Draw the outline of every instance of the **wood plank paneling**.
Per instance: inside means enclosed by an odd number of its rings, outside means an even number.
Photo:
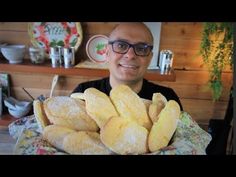
[[[50,88],[45,89],[39,88],[25,88],[30,95],[34,98],[36,99],[41,95],[42,95],[47,98],[50,94]],[[18,87],[12,87],[11,91],[13,92],[12,96],[18,98],[20,100],[25,100],[30,101],[31,99],[23,90],[22,88]],[[72,90],[62,90],[58,88],[58,86],[57,85],[53,93],[53,96],[69,96]]]
[[[214,102],[210,100],[206,100],[188,99],[181,99],[181,103],[183,104],[184,110],[188,112],[192,117],[192,118],[198,122],[204,123],[208,123],[210,119],[214,118],[215,119],[223,119],[225,114],[225,111],[227,106],[226,102]]]
[[[175,51],[173,50],[179,49],[183,51],[194,50],[199,50],[200,45],[201,41],[201,35],[202,25],[197,23],[187,23],[183,24],[173,23],[166,23],[162,25],[161,33],[160,48],[161,49],[169,49]]]
[[[119,22],[94,22],[90,23],[82,23],[82,26],[85,32],[85,35],[89,35],[87,34],[93,35],[100,34],[109,35],[109,34],[118,23],[119,25]]]
[[[192,39],[190,40],[186,39],[172,38],[174,39],[165,38],[167,39],[162,39],[160,42],[161,46],[160,47],[161,51],[163,49],[169,49],[171,50],[180,49],[184,51],[187,51],[189,49],[194,50],[198,50],[201,42],[200,40]]]
[[[211,90],[209,90],[209,88],[207,84],[208,80],[208,72],[206,71],[199,71],[175,70],[176,76],[176,82],[164,82],[166,81],[160,82],[153,82],[155,83],[170,87],[174,89],[179,96],[180,98],[191,99],[200,99],[207,100],[205,99],[211,100],[212,98]],[[220,101],[227,101],[229,97],[230,87],[232,86],[233,82],[233,74],[230,72],[225,72],[222,74],[223,90],[222,95],[220,99]]]
[[[177,94],[180,98],[191,99],[197,99],[210,100],[212,99],[212,95],[211,91],[207,86],[207,85],[188,84],[178,84],[174,82],[172,83],[168,82],[161,82],[163,83],[158,83],[164,86],[166,86],[174,89]],[[230,89],[230,87],[223,87],[223,91],[219,101],[227,101],[229,97]],[[156,83],[158,84],[157,81]]]
[[[163,40],[166,38],[174,39],[177,38],[185,39],[190,40],[194,39],[195,40],[201,40],[202,23],[195,23],[191,22],[181,23],[177,22],[179,23],[171,22],[173,23],[162,23],[161,36]]]
[[[209,75],[207,71],[197,71],[179,70],[175,70],[176,78],[176,83],[170,83],[174,85],[176,84],[180,84],[178,85],[184,84],[201,85],[206,85],[208,81],[209,77],[208,77]],[[224,86],[229,87],[233,84],[233,74],[230,72],[223,72],[222,75],[222,81]],[[157,81],[156,83],[161,83],[168,84],[171,82],[164,82],[166,81],[160,82]]]
[[[189,50],[176,49],[176,47],[173,51],[174,55],[173,60],[173,65],[175,69],[189,69],[187,70],[197,69],[199,70],[204,69],[203,61],[201,56],[197,53],[199,53],[199,50],[193,50],[187,49]]]
[[[24,31],[26,32],[28,28],[28,23],[26,22],[0,22],[0,31],[9,31],[7,32],[12,31]]]
[[[29,46],[31,45],[30,38],[28,34],[28,32],[22,31],[0,31],[0,43],[4,43],[3,42],[10,44],[26,44],[24,45]]]
[[[181,71],[175,70],[176,76],[176,82],[180,83],[179,84],[183,83],[194,84],[192,83],[199,84],[206,84],[209,78],[209,75],[207,71],[187,71],[179,70]],[[222,74],[222,78],[223,84],[228,85],[232,85],[233,78],[232,80],[232,78],[233,76],[231,72],[223,72]]]
[[[208,85],[202,85],[184,84],[175,84],[168,83],[170,84],[166,84],[171,88],[173,88],[180,98],[195,99],[210,100],[212,99],[212,95],[211,90],[206,86]],[[221,97],[219,101],[227,101],[229,97],[230,89],[229,87],[224,87],[223,90],[224,90]]]
[[[17,87],[34,88],[42,88],[47,89],[45,88],[50,88],[52,80],[54,75],[33,75],[18,73],[16,74],[11,74],[10,77],[11,83],[13,87]],[[85,81],[94,80],[102,77],[96,77],[98,78],[93,77],[75,76],[60,76],[58,82],[58,86],[59,84],[62,88],[71,89],[73,88],[78,84]],[[27,82],[24,81],[28,80],[27,81]]]

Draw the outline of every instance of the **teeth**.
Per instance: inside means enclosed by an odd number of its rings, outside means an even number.
[[[131,65],[121,64],[121,66],[129,68],[136,68],[136,66]]]

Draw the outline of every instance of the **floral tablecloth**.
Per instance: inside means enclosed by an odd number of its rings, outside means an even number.
[[[191,117],[187,112],[182,112],[180,117],[176,131],[171,140],[170,145],[154,153],[148,153],[154,155],[204,155],[206,154],[205,150],[207,146],[211,140],[211,136],[205,131],[201,128],[199,126]],[[14,150],[14,154],[19,154],[51,155],[55,154],[56,155],[64,155],[68,153],[62,152],[55,148],[42,138],[42,135],[39,129],[34,115],[26,117],[17,120],[9,125],[9,132],[11,136],[17,140]]]

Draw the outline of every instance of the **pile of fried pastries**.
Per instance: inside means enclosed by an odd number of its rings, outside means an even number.
[[[126,85],[120,85],[112,89],[109,96],[94,88],[88,88],[82,93],[74,93],[70,96],[57,96],[49,98],[42,102],[38,100],[34,100],[34,113],[38,124],[42,133],[43,138],[56,148],[71,154],[84,154],[98,155],[119,154],[123,155],[130,154],[146,154],[155,152],[169,145],[172,137],[176,130],[181,111],[178,103],[172,99],[168,101],[162,94],[158,93],[153,94],[152,100],[142,99]]]

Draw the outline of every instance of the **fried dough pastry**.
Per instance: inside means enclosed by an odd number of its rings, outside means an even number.
[[[63,96],[55,96],[57,97],[48,98],[48,99],[44,101],[44,109],[46,114],[48,118],[53,124],[60,125],[70,128],[74,130],[83,131],[96,131],[100,130],[96,123],[86,112],[85,106],[85,102],[79,99],[74,99],[69,97]]]
[[[176,130],[178,121],[180,114],[181,113],[179,104],[175,101],[173,100],[169,100],[163,110],[160,112],[158,121],[154,123],[149,134],[148,139],[148,146],[150,151],[153,152],[154,152],[162,148],[167,146],[175,131]]]
[[[118,116],[119,115],[111,101],[109,97],[104,93],[94,88],[89,88],[84,91],[84,96],[86,103],[86,108],[87,112],[91,117],[97,124],[100,128],[108,121],[108,119],[114,116]]]
[[[150,130],[151,126],[152,126],[152,122],[149,117],[147,113],[145,105],[141,99],[135,92],[131,90],[131,88],[125,85],[119,85],[111,90],[110,95],[110,97],[117,110],[121,117],[128,119],[132,119],[132,120],[137,122],[139,125],[143,126],[149,130]]]

